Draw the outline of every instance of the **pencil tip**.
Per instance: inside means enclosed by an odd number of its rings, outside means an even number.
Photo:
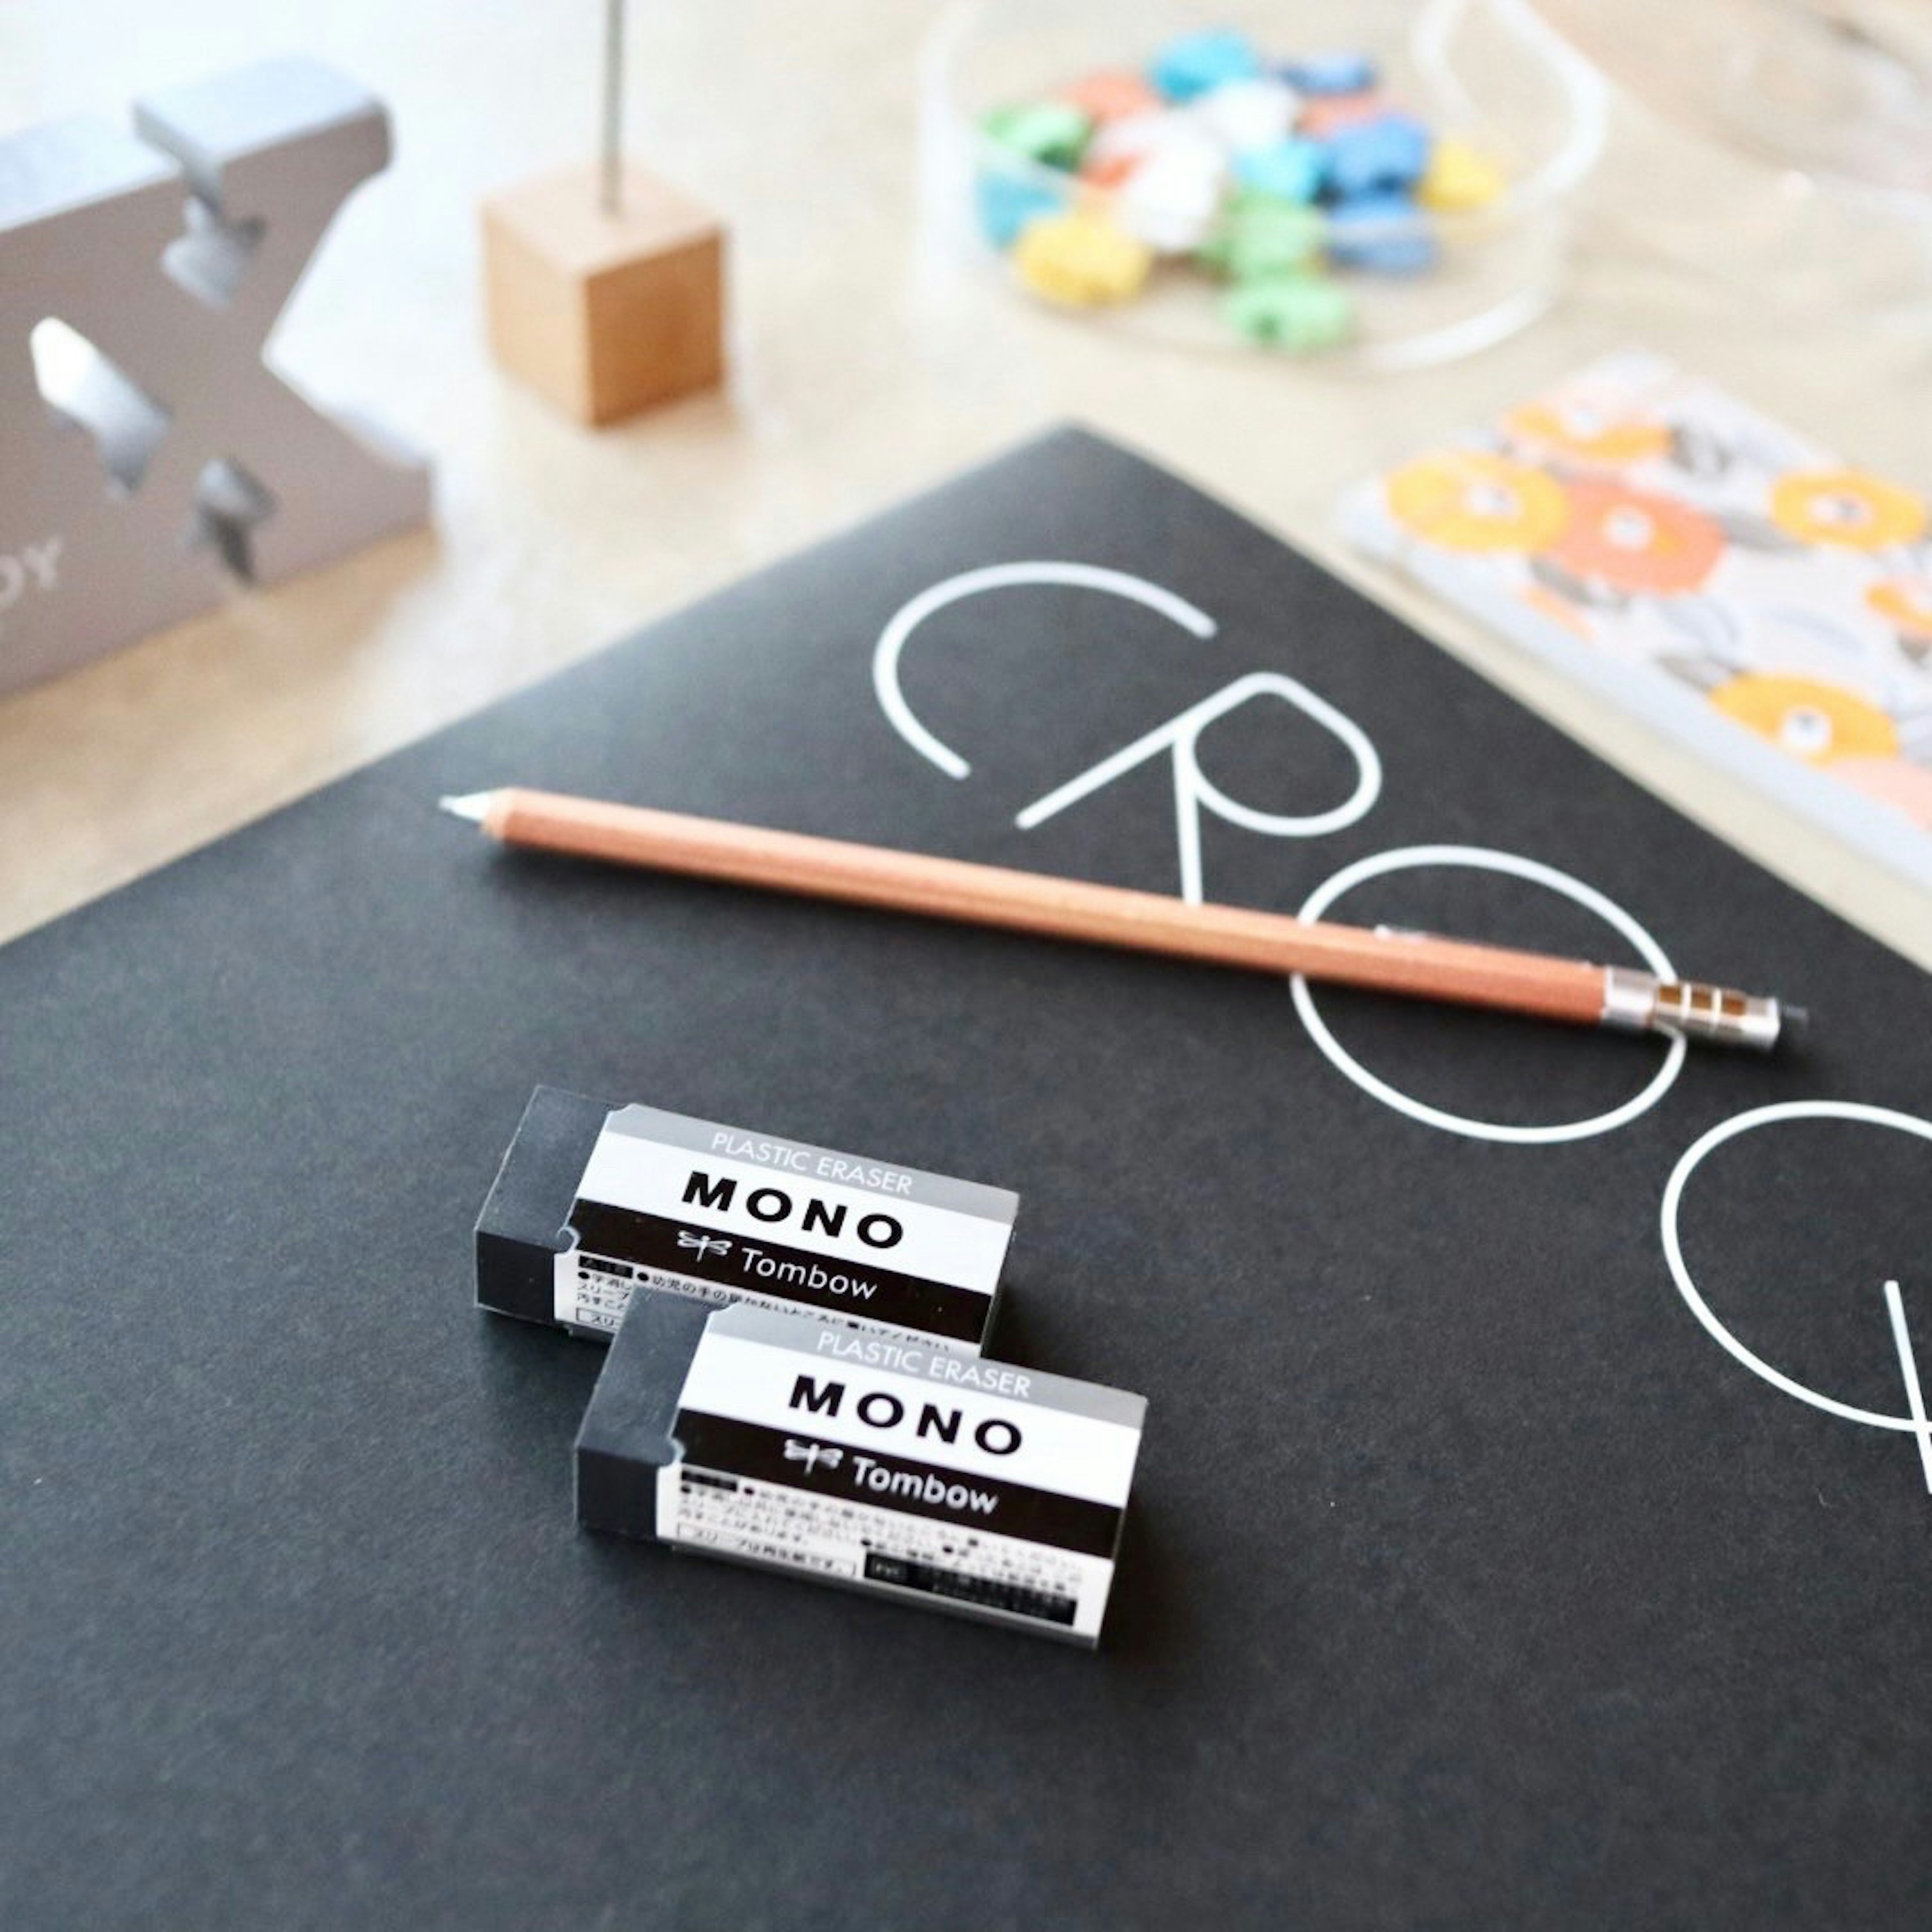
[[[454,816],[480,824],[485,820],[494,794],[488,791],[469,794],[443,796],[438,801],[440,809]]]

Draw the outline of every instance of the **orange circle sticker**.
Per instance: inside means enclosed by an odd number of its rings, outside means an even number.
[[[1561,537],[1548,553],[1552,561],[1580,578],[1626,592],[1672,594],[1694,590],[1705,580],[1723,555],[1726,544],[1723,531],[1713,520],[1688,505],[1607,481],[1580,479],[1569,485],[1570,518]]]

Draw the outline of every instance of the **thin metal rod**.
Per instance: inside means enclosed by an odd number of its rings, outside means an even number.
[[[626,0],[606,0],[602,123],[601,205],[604,213],[614,217],[622,211],[624,15]]]

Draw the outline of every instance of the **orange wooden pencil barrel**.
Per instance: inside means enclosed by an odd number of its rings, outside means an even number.
[[[785,892],[1340,983],[1585,1024],[1676,1028],[1726,1042],[1768,1047],[1779,1030],[1778,1004],[1710,987],[1664,986],[1636,970],[1436,937],[1371,930],[1230,906],[1191,904],[1160,895],[656,810],[514,788],[442,802],[506,843]]]

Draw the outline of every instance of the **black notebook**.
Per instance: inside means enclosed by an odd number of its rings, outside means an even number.
[[[0,1442],[4,1474],[0,1920],[11,1927],[1923,1926],[1932,1904],[1928,1478],[1906,1372],[1932,1350],[1932,1003],[1921,974],[1703,834],[1302,557],[1145,462],[1070,430],[993,463],[0,951]],[[1094,1655],[572,1529],[569,1450],[602,1350],[472,1307],[470,1227],[525,1100],[539,1082],[704,1116],[1019,1191],[998,1355],[1148,1397],[1145,1440],[1102,1648]],[[1804,1050],[1771,1060],[1475,1014],[499,850],[434,808],[437,796],[514,782],[1165,891],[1679,969],[1810,1004]]]

